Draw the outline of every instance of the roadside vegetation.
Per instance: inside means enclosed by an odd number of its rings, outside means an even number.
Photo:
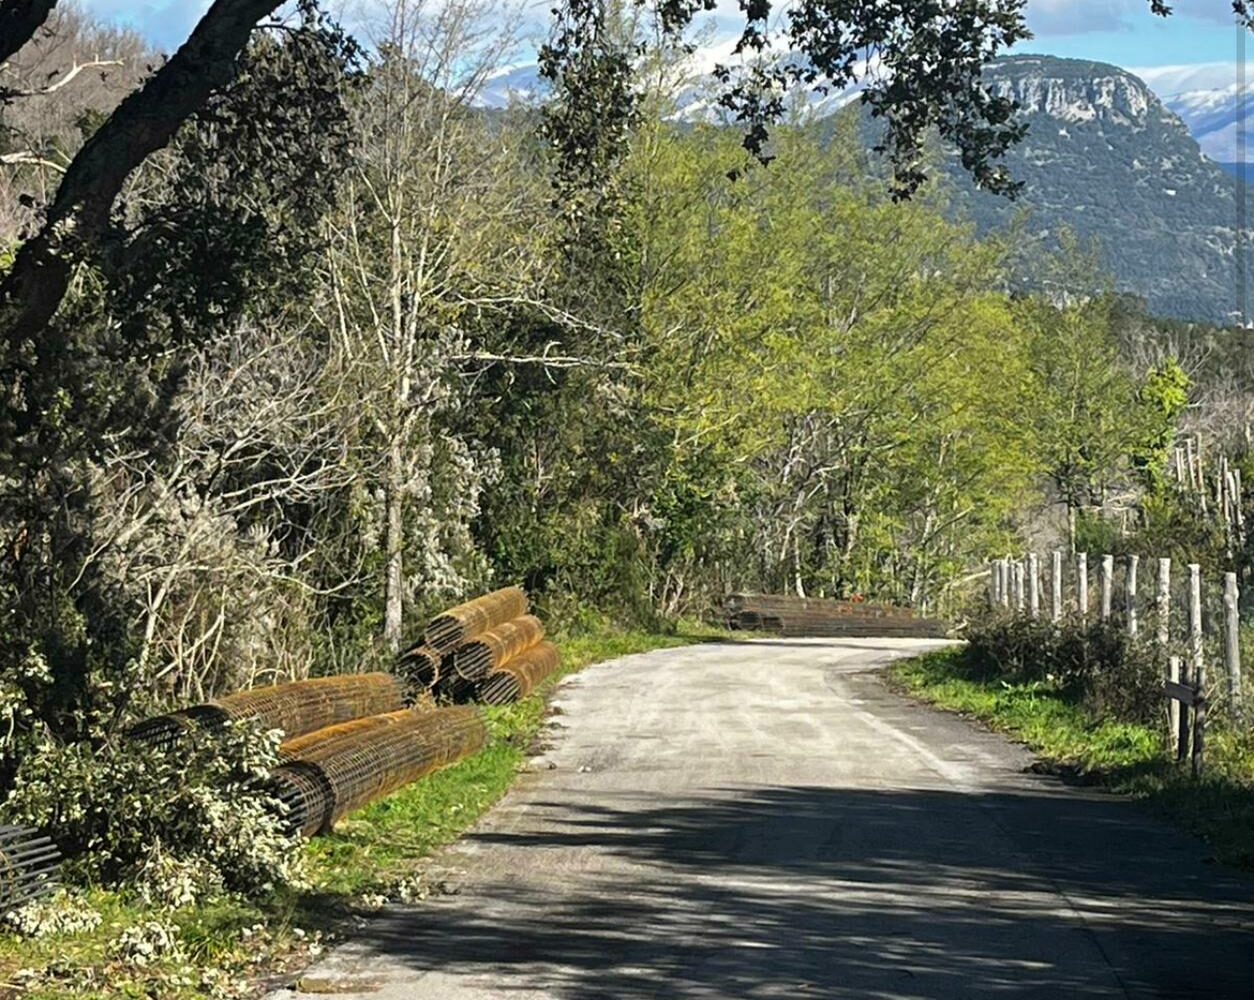
[[[1254,870],[1254,731],[1219,713],[1207,734],[1206,766],[1202,779],[1193,779],[1188,762],[1178,763],[1168,735],[1165,700],[1160,696],[1160,663],[1151,651],[1099,626],[1064,642],[1076,651],[1092,640],[1097,655],[1068,661],[1050,655],[1062,644],[1050,641],[1049,634],[1060,634],[1052,625],[998,624],[978,627],[968,647],[950,649],[894,665],[887,674],[893,685],[938,707],[962,714],[1020,741],[1037,754],[1044,768],[1065,778],[1133,796],[1164,817],[1205,839],[1218,861]]]
[[[253,997],[262,982],[286,982],[355,918],[389,902],[412,902],[449,889],[423,876],[423,859],[470,828],[508,789],[530,757],[539,751],[549,695],[560,678],[594,663],[638,653],[727,637],[697,623],[682,622],[666,634],[614,628],[604,622],[558,638],[563,652],[563,672],[530,697],[512,706],[487,709],[492,739],[486,750],[408,787],[344,820],[332,835],[306,843],[300,851],[300,878],[252,900],[229,894],[190,899],[182,905],[144,900],[134,888],[118,890],[91,888],[22,911],[22,933],[0,933],[0,996],[38,1000],[110,1000],[152,996],[170,999]]]
[[[0,940],[0,989],[31,997],[223,996],[369,898],[439,891],[413,881],[414,861],[463,830],[508,788],[543,720],[542,698],[493,713],[489,750],[354,816],[337,835],[306,846],[286,838],[255,790],[277,750],[272,735],[243,731],[183,756],[135,751],[122,734],[145,716],[271,681],[389,668],[435,610],[496,585],[521,584],[558,637],[568,666],[695,638],[686,625],[738,589],[903,602],[938,614],[963,609],[983,560],[1035,536],[1117,540],[1154,531],[1193,558],[1249,563],[1163,487],[1176,440],[1190,429],[1243,470],[1254,525],[1250,436],[1254,372],[1197,357],[1202,341],[1231,352],[1237,333],[1161,323],[1109,290],[1089,248],[1064,237],[1060,254],[1039,261],[1041,295],[1010,291],[1015,234],[981,235],[926,178],[948,156],[994,191],[1014,191],[999,155],[1022,136],[1007,104],[980,88],[979,67],[1024,31],[1016,4],[970,0],[959,19],[934,4],[859,4],[852,24],[816,3],[791,40],[812,59],[764,62],[734,79],[694,81],[684,59],[699,2],[560,2],[541,61],[546,91],[487,110],[488,90],[519,54],[522,2],[392,0],[367,6],[348,31],[316,0],[280,4],[217,0],[190,44],[166,59],[133,34],[101,26],[71,4],[0,2],[4,33],[0,88],[0,821],[47,829],[71,858],[66,877],[88,897],[22,912],[29,943]],[[891,72],[870,84],[887,158],[867,148],[858,109],[815,122],[774,96],[815,68],[844,83],[871,51]],[[696,86],[715,117],[683,121],[677,97]],[[751,6],[747,47],[769,46]]]

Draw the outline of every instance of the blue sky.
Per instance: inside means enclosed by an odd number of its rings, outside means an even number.
[[[1127,67],[1181,66],[1191,64],[1231,64],[1235,61],[1236,37],[1228,0],[1172,0],[1177,14],[1165,21],[1151,15],[1148,0],[1029,0],[1029,21],[1037,37],[1021,49],[1110,62]],[[81,0],[90,9],[104,17],[138,28],[156,44],[169,48],[177,46],[209,4],[207,0]],[[720,22],[731,25],[738,3],[728,0],[722,4]],[[542,18],[550,2],[537,3],[537,19]]]

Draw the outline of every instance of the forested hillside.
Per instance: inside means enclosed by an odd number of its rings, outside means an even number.
[[[185,46],[166,58],[72,10],[56,13],[3,63],[0,125],[0,788],[14,791],[10,814],[45,819],[68,801],[107,827],[105,801],[134,772],[95,761],[142,714],[268,681],[384,668],[434,610],[498,584],[523,583],[546,617],[573,631],[596,621],[664,629],[742,589],[891,601],[942,613],[961,608],[988,556],[1040,538],[1064,545],[1080,532],[1169,531],[1193,517],[1165,476],[1180,432],[1201,429],[1245,462],[1254,385],[1217,361],[1244,348],[1236,333],[1158,320],[1157,312],[1216,318],[1227,295],[1231,185],[1133,79],[1066,64],[1066,84],[1036,86],[1042,62],[999,63],[985,92],[978,68],[1023,35],[1011,14],[936,27],[919,5],[873,6],[864,30],[900,74],[867,99],[891,125],[883,154],[866,151],[857,114],[801,125],[743,81],[712,81],[711,99],[736,112],[732,126],[675,121],[675,82],[692,4],[659,3],[656,22],[597,3],[562,4],[540,62],[552,85],[544,106],[484,110],[483,88],[519,51],[498,3],[461,0],[436,8],[392,0],[350,34],[312,0],[272,24],[273,3],[218,0]],[[254,832],[215,799],[210,826],[223,824],[223,866],[252,864]],[[819,28],[806,34],[833,86],[848,84],[854,60]],[[1051,241],[999,227],[1019,182]],[[91,879],[125,881],[139,864],[135,843],[92,858]],[[928,160],[939,136],[983,190],[974,201]],[[1122,274],[1145,274],[1149,312],[1116,295]],[[1098,182],[1063,194],[1051,180],[1060,161]],[[1109,233],[1113,218],[1127,237],[1091,253],[1085,237]],[[1011,97],[1028,104],[1026,137],[1015,123]]]
[[[108,251],[83,259],[52,326],[57,334],[10,353],[5,442],[6,664],[47,676],[38,714],[59,730],[103,695],[115,713],[261,679],[354,667],[390,654],[412,623],[438,604],[496,579],[521,581],[549,601],[643,619],[699,610],[732,587],[863,595],[935,606],[975,560],[1055,498],[1080,506],[1150,476],[1181,407],[1160,407],[1158,384],[1184,387],[1171,355],[1119,358],[1107,299],[1078,295],[1102,277],[1077,249],[1036,265],[1074,300],[1009,297],[1004,290],[1020,247],[957,224],[940,188],[900,202],[857,139],[853,118],[820,128],[778,126],[768,166],[744,150],[734,129],[670,125],[665,60],[641,80],[643,102],[601,162],[595,190],[553,168],[529,111],[481,113],[478,89],[510,52],[486,5],[434,24],[401,3],[368,50],[358,48],[310,7],[294,30],[256,35],[243,72],[134,172],[112,214]],[[57,167],[98,121],[107,86],[82,95],[73,82],[6,110],[7,182],[22,194],[6,225],[55,189]],[[84,52],[119,51],[118,73],[142,74],[135,39],[82,37],[63,54],[62,73]]]

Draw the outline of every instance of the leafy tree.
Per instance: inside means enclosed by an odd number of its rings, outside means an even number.
[[[933,128],[959,151],[963,167],[986,189],[1012,195],[1018,186],[997,161],[1025,134],[1011,101],[989,95],[980,82],[985,63],[1030,35],[1024,19],[1026,0],[806,0],[786,5],[775,0],[747,0],[740,5],[745,23],[733,53],[746,59],[743,68],[721,66],[715,71],[724,85],[717,101],[744,126],[744,147],[763,161],[771,159],[768,127],[787,111],[787,94],[799,85],[825,92],[859,84],[864,105],[887,126],[879,149],[892,159],[895,193],[909,196],[926,178],[922,165],[925,136]],[[555,28],[541,61],[543,75],[559,87],[559,114],[550,119],[549,137],[565,163],[596,185],[606,162],[605,145],[629,128],[638,95],[630,84],[630,55],[646,47],[607,44],[612,16],[628,4],[653,11],[657,32],[670,45],[700,12],[715,10],[717,0],[565,0],[555,9]],[[1232,10],[1242,24],[1254,21],[1254,3],[1232,0]],[[1172,10],[1163,0],[1148,0],[1153,14],[1166,17]],[[777,41],[785,53],[774,58]]]
[[[37,340],[24,340],[4,357],[0,414],[0,520],[6,534],[0,568],[5,628],[0,633],[0,662],[24,717],[0,745],[4,769],[11,767],[36,722],[61,735],[97,736],[111,728],[136,689],[142,639],[132,626],[143,617],[138,596],[111,564],[111,539],[100,534],[114,499],[100,489],[102,465],[117,455],[160,465],[182,428],[175,402],[187,368],[175,349],[219,336],[268,295],[278,299],[299,293],[302,265],[318,244],[322,217],[331,203],[346,147],[342,88],[355,51],[341,33],[314,12],[292,30],[258,39],[246,54],[246,70],[178,133],[161,177],[110,223],[111,241],[80,261],[77,289]]]

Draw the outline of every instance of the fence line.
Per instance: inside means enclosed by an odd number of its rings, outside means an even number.
[[[1158,558],[1151,631],[1147,625],[1146,634],[1162,650],[1163,686],[1171,735],[1181,760],[1190,758],[1196,774],[1203,769],[1208,695],[1208,670],[1201,565],[1188,563],[1185,633],[1177,638],[1186,654],[1183,658],[1172,649],[1173,625],[1172,559]],[[1001,558],[990,561],[989,604],[993,608],[1038,620],[1042,618],[1042,559],[1035,551],[1022,558]],[[1221,625],[1218,631],[1229,705],[1233,720],[1243,722],[1240,614],[1241,580],[1236,572],[1226,572],[1223,577]],[[1122,626],[1131,637],[1141,637],[1140,556],[1131,554],[1122,565]],[[1101,622],[1113,624],[1118,574],[1114,555],[1104,553],[1099,562],[1099,611]],[[1063,551],[1055,549],[1048,560],[1049,575],[1050,621],[1060,623],[1067,608]],[[1081,551],[1075,555],[1075,613],[1081,624],[1089,620],[1089,554]],[[1226,490],[1239,487],[1239,478],[1233,468],[1222,469],[1215,499],[1218,508],[1224,506]],[[1201,475],[1200,454],[1189,448],[1180,451],[1178,467],[1193,470],[1194,482],[1205,482]],[[1230,514],[1235,525],[1238,515]]]

